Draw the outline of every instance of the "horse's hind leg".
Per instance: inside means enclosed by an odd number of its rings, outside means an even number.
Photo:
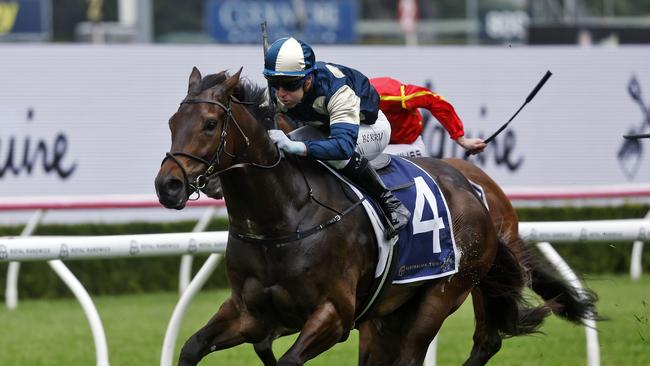
[[[536,332],[544,319],[551,311],[546,307],[530,307],[523,298],[522,292],[525,285],[525,275],[522,267],[503,241],[500,241],[494,263],[487,275],[482,279],[477,288],[473,291],[475,312],[477,319],[477,326],[474,336],[474,347],[465,365],[484,365],[499,350],[502,337],[523,335]]]
[[[473,347],[469,358],[465,361],[464,366],[485,365],[491,357],[499,351],[502,343],[502,339],[497,328],[488,322],[486,311],[485,299],[480,289],[474,288],[472,291],[472,298],[475,317],[475,331],[473,337]]]
[[[254,331],[260,332],[255,327],[257,323],[251,318],[240,313],[233,299],[229,298],[221,307],[217,313],[209,320],[207,324],[189,338],[184,345],[181,350],[178,363],[179,366],[194,366],[204,357],[208,354],[218,350],[232,347],[241,344],[246,340],[245,334],[253,334]]]
[[[429,345],[437,334],[445,319],[459,307],[469,294],[469,289],[454,277],[450,279],[443,279],[432,285],[423,295],[414,297],[411,301],[389,315],[364,322],[359,328],[360,336],[359,365],[366,366],[374,365],[419,366],[423,364]]]

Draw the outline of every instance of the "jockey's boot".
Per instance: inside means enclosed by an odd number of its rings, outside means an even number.
[[[340,172],[365,191],[374,199],[378,202],[390,222],[390,224],[385,233],[386,238],[389,239],[407,224],[411,215],[407,208],[401,202],[384,184],[377,173],[366,158],[355,152],[348,163]]]

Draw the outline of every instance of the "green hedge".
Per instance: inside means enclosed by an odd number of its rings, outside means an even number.
[[[126,258],[97,260],[71,261],[65,262],[91,294],[116,294],[161,291],[177,291],[180,257],[154,257],[150,258]],[[628,273],[632,243],[627,242],[617,243],[553,243],[554,247],[576,271],[583,273]],[[521,221],[557,221],[642,218],[650,209],[649,205],[628,205],[613,207],[521,208],[517,210]],[[114,235],[183,232],[191,231],[196,222],[165,223],[93,224],[65,225],[41,225],[34,235]],[[19,294],[21,298],[72,296],[68,289],[45,262],[23,262],[21,266],[19,281]],[[224,287],[228,286],[222,262],[214,274],[206,284],[206,288]],[[214,219],[206,229],[210,231],[227,230],[227,219]],[[23,228],[18,226],[0,226],[0,236],[18,235]],[[644,273],[650,272],[650,243],[644,247],[643,262]],[[7,263],[0,263],[0,280],[4,288]],[[196,256],[194,263],[194,274],[198,270],[207,256]]]

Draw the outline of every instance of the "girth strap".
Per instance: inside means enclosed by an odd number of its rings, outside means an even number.
[[[288,244],[305,238],[314,234],[319,231],[323,230],[332,225],[342,220],[343,217],[361,204],[365,199],[365,197],[356,202],[341,213],[335,215],[327,221],[302,231],[298,230],[296,232],[281,236],[275,237],[268,237],[237,233],[233,230],[229,230],[229,235],[239,240],[255,244],[274,245],[278,247],[284,246]]]

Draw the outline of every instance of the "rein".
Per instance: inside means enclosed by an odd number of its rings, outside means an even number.
[[[189,189],[189,200],[198,200],[200,196],[200,189],[204,188],[209,178],[214,175],[218,175],[224,172],[232,169],[250,166],[267,169],[273,168],[279,164],[282,157],[276,147],[278,159],[272,165],[263,165],[252,162],[245,162],[232,165],[219,171],[215,171],[215,167],[219,164],[219,159],[222,153],[224,153],[233,158],[237,157],[225,150],[229,123],[231,119],[235,126],[245,140],[247,150],[250,146],[250,141],[232,112],[232,102],[239,104],[250,105],[254,103],[240,101],[231,95],[226,106],[221,101],[198,98],[186,98],[179,104],[198,104],[202,103],[215,105],[223,109],[226,114],[217,150],[211,160],[208,160],[192,154],[183,152],[167,152],[161,164],[162,165],[167,159],[171,159],[181,169],[185,183]],[[196,177],[194,184],[190,182],[187,172],[181,163],[178,159],[179,156],[185,157],[191,160],[197,161],[207,166],[205,172]],[[195,193],[197,193],[196,199],[190,197]]]
[[[225,150],[229,123],[231,119],[245,141],[247,150],[250,146],[250,141],[232,112],[232,102],[239,104],[253,104],[249,102],[243,102],[230,95],[227,105],[215,100],[196,98],[186,98],[179,104],[196,104],[203,103],[215,105],[223,109],[226,113],[217,151],[210,161],[204,158],[185,152],[167,152],[162,164],[168,159],[173,160],[181,170],[185,184],[189,187],[189,196],[197,192],[197,197],[189,200],[197,200],[200,196],[200,189],[205,187],[207,181],[211,176],[220,174],[232,169],[251,166],[257,168],[270,169],[280,165],[282,154],[275,143],[278,159],[270,165],[263,165],[251,162],[238,163],[216,172],[215,168],[219,163],[219,158],[223,152],[233,158],[237,157]],[[301,169],[306,184],[309,188],[309,198],[321,206],[337,213],[331,218],[325,222],[304,230],[297,230],[292,233],[276,237],[266,237],[257,235],[243,234],[229,230],[229,235],[243,241],[268,245],[273,244],[278,247],[306,238],[338,222],[347,214],[363,202],[365,198],[360,199],[343,211],[339,212],[321,202],[314,196],[313,191]],[[207,166],[206,171],[198,176],[193,185],[190,181],[186,170],[177,157],[185,157],[203,164]]]

